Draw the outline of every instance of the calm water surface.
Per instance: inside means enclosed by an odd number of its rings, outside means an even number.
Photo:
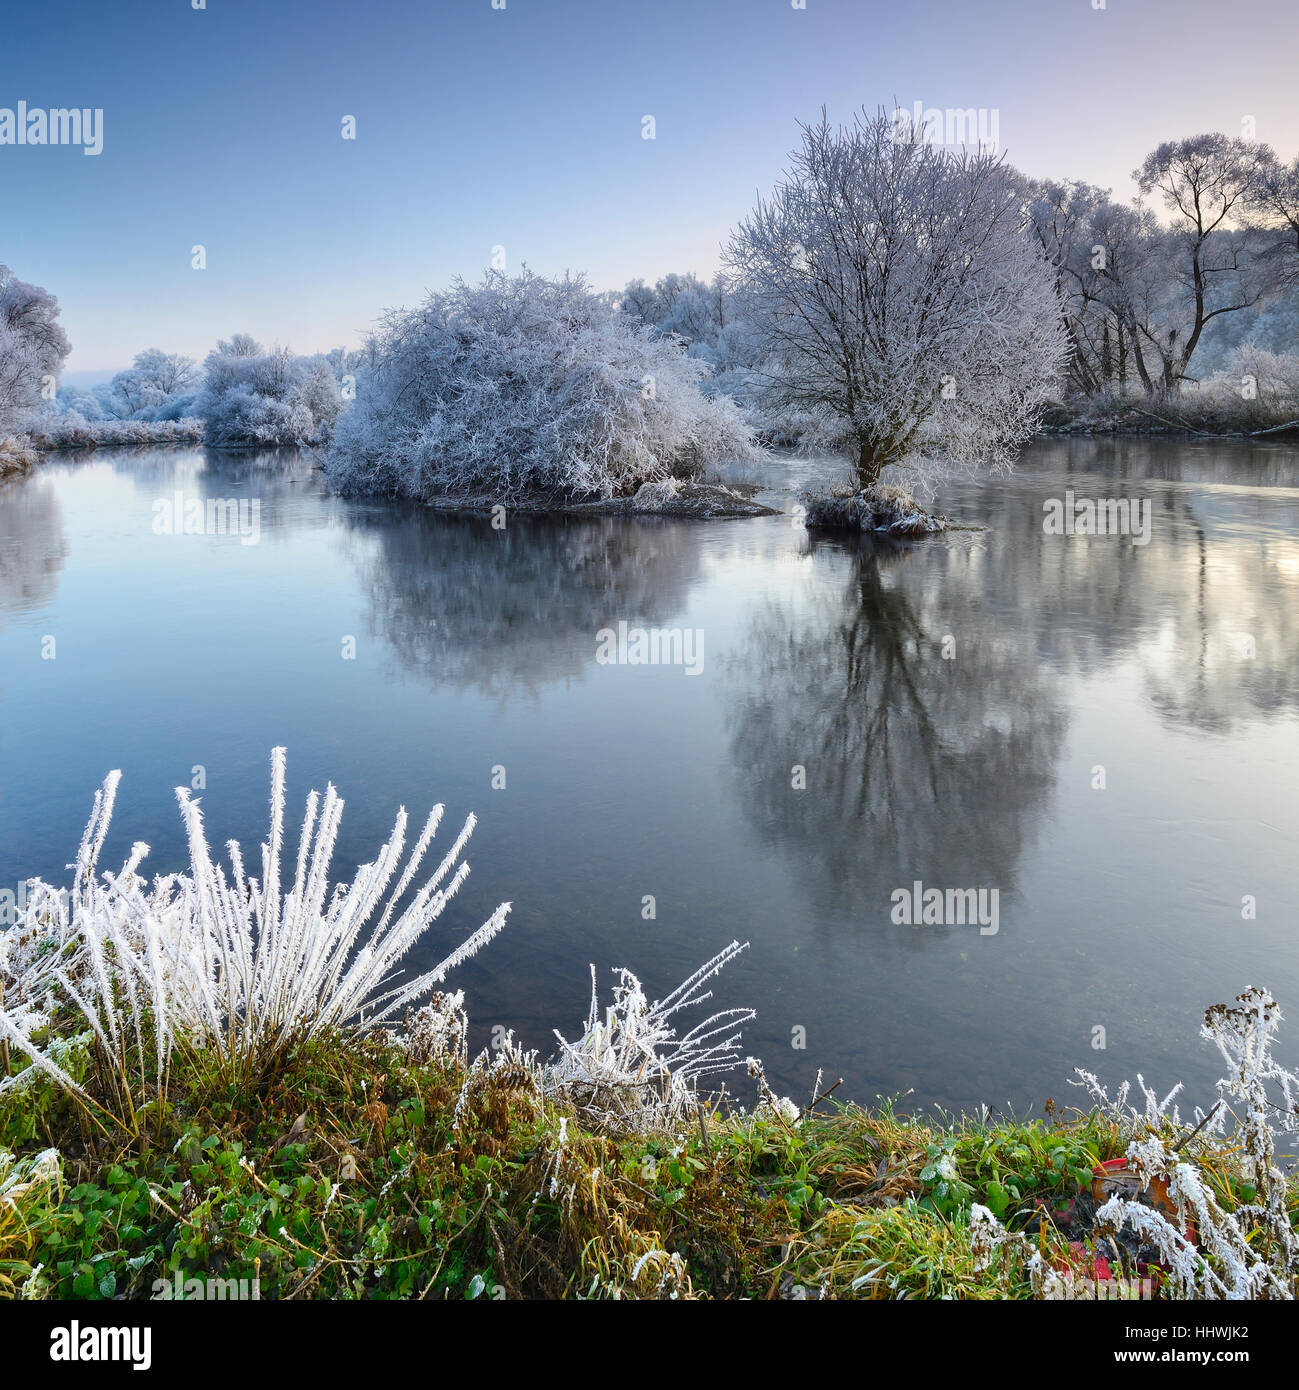
[[[144,838],[155,872],[185,863],[172,788],[206,768],[203,804],[214,845],[235,836],[250,854],[265,832],[269,748],[288,745],[291,805],[331,778],[347,800],[336,871],[371,857],[402,802],[415,814],[442,799],[450,822],[477,810],[471,878],[435,933],[440,949],[509,899],[516,905],[506,934],[458,975],[481,1039],[499,1022],[546,1051],[551,1029],[577,1030],[590,992],[586,966],[628,965],[660,994],[736,935],[753,946],[715,987],[718,1004],[752,1003],[760,1014],[747,1039],[783,1090],[805,1095],[820,1065],[856,1100],[913,1090],[912,1103],[1031,1105],[1066,1099],[1073,1066],[1187,1087],[1201,1101],[1218,1069],[1196,1032],[1202,1008],[1255,981],[1270,986],[1294,1016],[1283,1052],[1299,1056],[1299,855],[1299,455],[1284,448],[1082,440],[1034,445],[1011,479],[949,488],[939,500],[950,516],[988,525],[901,547],[813,540],[788,516],[739,521],[511,520],[509,527],[329,498],[303,457],[117,452],[48,465],[0,494],[0,884],[38,875],[64,882],[97,784],[111,767],[125,772],[107,863]],[[705,669],[598,665],[596,631],[618,623],[703,629]],[[1043,535],[1043,499],[1076,495],[1151,499],[1151,539]],[[894,925],[891,892],[913,884],[999,889],[999,928]],[[175,496],[259,501],[260,538],[155,535],[154,502]],[[792,510],[799,485],[831,466],[779,459],[769,469],[770,498]]]

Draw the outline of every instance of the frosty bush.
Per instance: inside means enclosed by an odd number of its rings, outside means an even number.
[[[420,498],[487,493],[498,499],[534,492],[605,498],[632,495],[641,484],[755,451],[751,433],[729,399],[706,399],[698,390],[709,367],[686,355],[680,342],[613,310],[578,276],[552,280],[525,271],[516,277],[490,271],[479,286],[458,281],[414,310],[388,312],[365,351],[354,408],[341,418],[326,469],[340,491]]]
[[[195,413],[205,419],[205,441],[216,447],[303,445],[316,446],[327,443],[343,401],[330,363],[324,356],[298,357],[288,349],[276,347],[267,352],[247,335],[236,335],[230,340],[222,340],[206,359],[203,386],[195,404]]]
[[[510,907],[506,903],[434,968],[400,984],[391,978],[398,963],[424,935],[462,885],[469,871],[459,857],[476,824],[471,815],[432,874],[397,913],[441,821],[443,806],[434,807],[403,865],[407,818],[402,809],[391,837],[349,883],[329,884],[328,872],[344,804],[334,789],[308,795],[290,890],[281,885],[285,795],[285,750],[275,749],[272,757],[271,825],[260,878],[247,877],[239,845],[229,841],[229,871],[212,861],[199,808],[184,787],[176,791],[189,839],[190,872],[159,877],[148,886],[137,870],[149,847],[137,842],[121,870],[99,874],[98,862],[108,831],[120,774],[110,774],[96,800],[76,857],[70,892],[33,879],[15,925],[0,934],[0,1039],[32,1064],[26,1071],[0,1075],[0,1093],[30,1081],[33,1067],[83,1102],[91,1102],[129,1129],[151,1094],[164,1092],[173,1049],[202,1047],[213,1055],[221,1075],[256,1080],[290,1048],[325,1030],[376,1024],[402,1011],[500,932]],[[60,1064],[68,1030],[49,1027],[61,1014],[94,1041],[98,1064],[95,1097]]]
[[[734,1068],[739,1060],[740,1028],[755,1017],[751,1009],[735,1008],[712,1014],[679,1036],[674,1019],[682,1011],[699,1005],[712,996],[701,988],[747,946],[735,940],[661,1001],[650,1004],[637,977],[627,969],[618,970],[613,1003],[601,1014],[592,966],[592,997],[585,1031],[573,1044],[556,1032],[561,1051],[543,1072],[543,1088],[548,1094],[564,1099],[598,1127],[622,1132],[642,1132],[689,1122],[699,1102],[698,1087],[702,1078]]]
[[[1126,1152],[1127,1164],[1143,1188],[1162,1180],[1177,1211],[1176,1224],[1150,1206],[1114,1194],[1096,1213],[1097,1230],[1111,1233],[1130,1227],[1158,1250],[1175,1296],[1206,1299],[1292,1299],[1299,1276],[1299,1244],[1290,1220],[1287,1180],[1275,1162],[1275,1134],[1299,1135],[1299,1076],[1282,1065],[1271,1052],[1282,1016],[1275,1000],[1263,989],[1251,985],[1230,1005],[1218,1004],[1207,1010],[1201,1036],[1216,1045],[1228,1069],[1218,1084],[1220,1102],[1207,1113],[1197,1107],[1193,1131],[1179,1135],[1181,1119],[1173,1103],[1182,1087],[1176,1086],[1162,1100],[1137,1076],[1145,1100],[1142,1110],[1129,1103],[1127,1082],[1111,1097],[1093,1074],[1079,1069],[1079,1080],[1102,1111],[1120,1122],[1133,1136]],[[1230,1118],[1236,1122],[1231,1138],[1252,1197],[1228,1208],[1215,1193],[1204,1168],[1191,1156],[1192,1141],[1200,1136],[1225,1134]]]
[[[203,422],[196,418],[155,420],[99,419],[90,420],[76,411],[56,416],[40,415],[34,418],[29,433],[34,447],[45,451],[58,450],[93,449],[98,447],[196,443],[203,439]]]
[[[1185,386],[1174,405],[1166,410],[1182,423],[1211,432],[1249,432],[1278,428],[1299,421],[1299,353],[1274,353],[1249,341],[1228,353],[1223,370],[1209,377],[1200,386]]]

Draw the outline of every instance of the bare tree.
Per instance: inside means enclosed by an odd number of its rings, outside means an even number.
[[[1175,221],[1166,243],[1172,294],[1166,318],[1158,331],[1144,326],[1142,332],[1161,359],[1160,390],[1167,393],[1179,388],[1207,323],[1222,315],[1247,309],[1257,304],[1268,283],[1254,237],[1240,227],[1240,219],[1259,190],[1270,152],[1267,147],[1213,132],[1159,145],[1133,174],[1143,196],[1158,191]]]
[[[1271,235],[1266,253],[1276,265],[1279,282],[1287,288],[1299,287],[1299,156],[1289,165],[1282,163],[1267,147],[1258,181],[1250,191],[1247,201],[1250,209]]]
[[[899,126],[881,109],[874,117],[860,112],[849,127],[831,128],[824,111],[818,124],[800,126],[803,138],[781,183],[738,225],[726,252],[732,282],[746,293],[771,353],[763,374],[773,402],[820,418],[833,442],[850,450],[862,488],[874,486],[885,466],[941,459],[967,466],[1008,464],[1013,447],[1032,430],[1055,386],[1068,352],[1052,270],[1026,234],[1021,193],[1010,170],[989,153],[944,150]]]

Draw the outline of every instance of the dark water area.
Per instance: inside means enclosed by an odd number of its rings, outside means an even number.
[[[759,1016],[745,1037],[781,1091],[804,1098],[819,1067],[853,1100],[912,1091],[908,1104],[1031,1106],[1079,1099],[1067,1084],[1079,1064],[1114,1082],[1136,1074],[1204,1102],[1219,1068],[1196,1030],[1204,1007],[1260,982],[1290,1008],[1279,1052],[1299,1057],[1299,796],[1299,453],[1280,446],[1078,439],[1035,443],[1012,476],[945,487],[938,503],[951,517],[983,526],[903,545],[811,538],[790,514],[734,521],[518,518],[506,525],[331,498],[302,456],[234,457],[196,451],[125,452],[54,462],[0,491],[0,886],[36,875],[64,883],[97,785],[112,767],[124,770],[106,865],[145,839],[155,873],[187,862],[172,789],[204,770],[203,806],[213,846],[237,837],[250,858],[266,832],[270,747],[287,745],[291,808],[331,779],[346,800],[335,875],[373,857],[401,803],[419,818],[434,800],[447,803],[446,841],[470,809],[481,818],[467,855],[474,872],[411,967],[429,964],[508,899],[515,905],[506,933],[458,973],[479,1042],[498,1024],[548,1052],[554,1027],[571,1037],[585,1015],[592,961],[607,992],[611,966],[629,966],[657,997],[736,936],[752,947],[714,986],[716,1005],[752,1004]],[[1046,534],[1043,503],[1066,495],[1148,503],[1149,537]],[[622,623],[703,633],[701,666],[601,664],[599,632]],[[897,923],[893,895],[914,885],[997,891],[996,926]],[[158,534],[154,521],[177,497],[257,503],[257,536]],[[764,498],[792,511],[798,488],[834,466],[779,458],[766,470]]]

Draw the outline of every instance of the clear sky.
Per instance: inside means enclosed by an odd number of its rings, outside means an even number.
[[[357,342],[382,308],[410,303],[455,275],[477,276],[503,245],[508,269],[585,270],[598,289],[678,270],[712,274],[728,227],[777,176],[803,120],[826,104],[835,120],[862,104],[995,109],[1001,146],[1026,173],[1083,178],[1131,195],[1130,172],[1159,141],[1215,128],[1235,135],[1252,115],[1258,136],[1290,157],[1299,149],[1299,35],[1294,0],[1104,0],[929,0],[805,0],[593,0],[429,0],[205,0],[72,0],[6,7],[0,33],[0,107],[102,107],[104,152],[89,158],[80,149],[0,145],[0,261],[58,295],[73,346],[71,370],[122,367],[150,345],[201,357],[217,338],[241,330],[309,352]],[[206,247],[207,269],[191,270],[192,245]],[[356,117],[356,140],[341,138],[343,116]],[[655,117],[656,139],[642,139],[643,116]]]

